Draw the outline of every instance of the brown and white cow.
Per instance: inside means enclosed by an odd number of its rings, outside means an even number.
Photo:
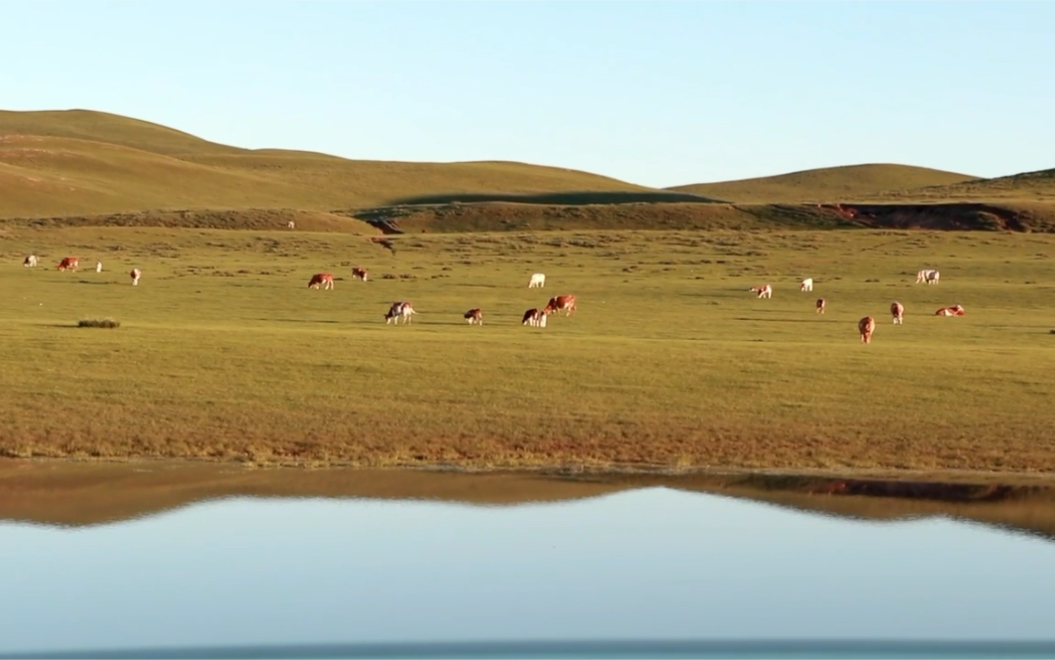
[[[753,287],[749,290],[757,294],[757,298],[772,298],[772,288],[770,284],[765,284],[765,285]]]
[[[866,344],[870,343],[876,326],[875,319],[869,315],[860,320],[858,326],[861,337],[861,341]]]
[[[386,324],[394,321],[397,326],[401,319],[408,324],[412,322],[412,315],[416,313],[410,302],[402,301],[393,302],[385,316]]]
[[[333,289],[334,285],[334,276],[330,273],[317,273],[310,279],[308,288],[319,289],[320,285],[322,286],[324,290]]]
[[[813,278],[805,278],[800,281],[800,291],[805,292],[813,292]]]
[[[546,327],[546,318],[550,312],[548,307],[542,310],[535,308],[533,308],[526,311],[522,319],[522,325],[528,325],[534,327]]]
[[[133,268],[130,274],[133,286],[137,286],[139,281],[141,277],[141,270],[137,268]]]
[[[368,274],[367,270],[359,267],[353,267],[351,271],[352,277],[354,279],[359,279],[364,282],[368,281]]]
[[[826,300],[822,298],[818,298],[816,302],[816,313],[824,314],[826,306]]]
[[[964,316],[965,310],[961,305],[954,305],[956,306],[942,308],[936,311],[934,315],[947,317],[952,316]]]
[[[37,255],[29,255],[24,259],[23,266],[26,267],[37,267],[39,261]]]
[[[576,309],[576,297],[573,295],[562,295],[551,298],[544,309],[544,313],[547,314],[563,310],[566,311],[566,316],[570,316]]]
[[[76,271],[78,267],[79,261],[78,257],[64,257],[58,266],[58,271],[65,271],[67,270]]]
[[[482,325],[482,308],[474,308],[466,312],[463,317],[470,325],[474,324]]]
[[[903,324],[904,306],[895,300],[890,306],[890,310],[894,324]]]

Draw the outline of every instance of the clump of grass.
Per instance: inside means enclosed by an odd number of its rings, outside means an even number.
[[[104,319],[81,319],[78,323],[78,327],[110,328],[116,328],[120,326],[120,322],[110,318]]]

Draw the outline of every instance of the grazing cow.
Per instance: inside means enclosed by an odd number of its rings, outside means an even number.
[[[58,271],[65,271],[67,270],[76,271],[78,267],[79,261],[77,257],[64,257],[58,266]]]
[[[765,284],[765,285],[753,287],[749,290],[757,294],[757,298],[772,298],[772,288],[770,284]]]
[[[546,319],[549,313],[548,308],[540,310],[541,309],[533,308],[526,311],[522,319],[522,325],[528,325],[534,327],[546,327]]]
[[[903,324],[904,306],[896,301],[891,304],[890,309],[893,319],[893,324]]]
[[[133,286],[137,286],[141,276],[141,270],[137,268],[133,268],[130,274]]]
[[[940,275],[939,270],[930,270],[922,270],[917,273],[917,278],[916,283],[924,282],[927,284],[939,284]]]
[[[873,334],[876,326],[875,319],[869,315],[860,320],[858,326],[861,337],[861,341],[866,344],[870,343]]]
[[[352,277],[354,279],[359,279],[364,282],[368,281],[368,274],[367,270],[359,267],[353,267],[351,271]]]
[[[800,291],[805,292],[813,292],[813,278],[804,278],[800,283]]]
[[[97,262],[96,267],[95,269],[97,273],[101,273],[102,271],[102,264],[101,262]]]
[[[531,276],[529,283],[529,288],[544,288],[546,276],[541,273],[536,273]]]
[[[291,221],[288,221],[287,226],[288,229],[295,229],[295,223],[293,220],[289,220]]]
[[[564,310],[566,311],[566,316],[570,316],[572,312],[576,310],[576,297],[573,295],[562,295],[551,298],[544,309],[544,313],[547,314]]]
[[[470,325],[475,324],[482,325],[482,310],[479,308],[471,309],[465,313],[463,318],[467,320]]]
[[[37,267],[38,263],[38,257],[35,255],[29,255],[24,259],[23,266],[26,267]]]
[[[333,289],[334,285],[334,279],[332,273],[317,273],[310,279],[308,288],[319,289],[320,285],[322,286],[324,290]]]
[[[826,300],[822,298],[818,298],[816,302],[816,313],[824,314],[826,306]]]
[[[947,317],[950,316],[964,316],[965,310],[961,305],[954,305],[956,306],[942,308],[936,311],[934,315]]]
[[[389,310],[385,316],[386,324],[394,321],[397,326],[401,318],[408,325],[412,320],[412,315],[416,313],[410,302],[400,301],[392,303]]]

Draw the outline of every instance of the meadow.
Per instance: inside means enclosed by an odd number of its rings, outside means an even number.
[[[380,237],[366,233],[6,224],[0,231],[0,456],[123,460],[173,458],[235,461],[256,465],[440,466],[481,469],[559,467],[610,469],[941,470],[1040,473],[1055,470],[1054,327],[1055,235],[1026,233],[851,230],[821,231],[654,231],[636,230],[413,234]],[[575,315],[551,317],[546,329],[520,326],[522,312],[564,292],[579,297]],[[382,315],[395,300],[411,300],[418,312],[412,325],[386,326]],[[861,344],[855,324],[867,314],[879,322],[872,345]],[[336,274],[334,291],[308,290],[309,277],[320,270]],[[913,284],[920,268],[940,268],[941,285]],[[54,266],[66,254],[81,257],[80,272],[58,272]],[[892,326],[888,309],[894,299],[906,305],[905,325]],[[467,326],[461,315],[473,306],[484,309],[484,326]],[[757,300],[748,287],[768,282],[775,288],[772,300]],[[937,307],[963,304],[962,318],[933,317]],[[119,327],[77,327],[83,319],[115,319]],[[534,271],[548,275],[545,290],[526,288]],[[352,281],[350,267],[367,267],[371,282]],[[813,294],[797,291],[799,277],[815,279]],[[40,255],[40,268],[22,268],[23,256]],[[824,316],[813,311],[817,296],[829,301]],[[133,288],[127,272],[135,266],[144,274]]]

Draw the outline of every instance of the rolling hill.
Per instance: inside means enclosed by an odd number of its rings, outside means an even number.
[[[990,201],[1021,202],[1055,202],[1055,169],[1048,169],[989,179],[974,179],[942,185],[930,186],[909,191],[893,191],[882,194],[883,198],[891,200],[911,199],[917,201],[948,201],[967,202]]]
[[[892,164],[865,164],[807,170],[774,176],[722,182],[695,184],[671,187],[667,190],[691,193],[741,204],[842,202],[872,199],[879,194],[915,190],[920,188],[956,184],[977,178],[968,175],[912,166]]]
[[[0,113],[0,217],[76,215],[127,212],[151,209],[220,208],[291,208],[318,210],[384,205],[427,195],[532,194],[580,191],[603,192],[649,192],[664,198],[668,193],[576,170],[500,161],[492,162],[424,163],[349,160],[324,154],[273,149],[249,150],[213,143],[173,129],[117,115],[83,110]]]

